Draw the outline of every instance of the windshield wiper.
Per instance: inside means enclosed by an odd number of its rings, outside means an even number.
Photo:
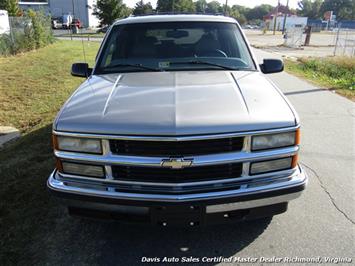
[[[137,64],[119,63],[118,64],[110,65],[104,68],[108,68],[125,67],[133,67],[142,69],[152,71],[161,71],[161,70],[156,68],[145,66],[141,64]]]
[[[218,64],[205,61],[197,60],[190,60],[192,61],[188,61],[172,62],[168,63],[171,65],[183,64],[200,65],[206,65],[213,66],[228,70],[240,70],[244,68],[235,68],[223,65]]]

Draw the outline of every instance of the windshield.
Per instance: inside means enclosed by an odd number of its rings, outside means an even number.
[[[210,70],[255,70],[255,67],[246,44],[236,24],[231,23],[211,22],[163,22],[161,23],[143,23],[118,25],[113,27],[105,43],[97,63],[95,71],[98,74],[121,72],[162,71],[197,70],[199,69]]]

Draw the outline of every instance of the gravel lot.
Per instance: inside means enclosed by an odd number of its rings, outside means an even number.
[[[281,46],[284,42],[283,36],[280,32],[276,32],[275,36],[271,31],[264,34],[259,30],[244,30],[251,45],[255,47],[259,48],[284,57],[304,57],[313,56],[317,57],[332,56],[334,55],[334,48],[336,41],[336,32],[330,32],[312,33],[310,42],[310,46],[303,46],[299,48],[290,48]],[[355,31],[348,33],[348,38],[351,38],[355,40]],[[340,36],[344,37],[344,33]]]

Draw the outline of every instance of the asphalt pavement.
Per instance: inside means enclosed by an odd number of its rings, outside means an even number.
[[[351,258],[354,264],[355,216],[354,208],[355,204],[355,147],[354,143],[355,115],[355,104],[349,100],[329,91],[321,89],[284,72],[268,76],[276,83],[287,96],[299,113],[302,123],[302,147],[300,160],[309,177],[308,187],[300,198],[290,203],[287,212],[271,219],[238,223],[234,225],[199,228],[160,228],[145,226],[127,225],[115,222],[105,222],[63,217],[53,225],[53,231],[47,234],[61,235],[55,242],[48,243],[48,249],[43,251],[48,264],[65,264],[134,265],[144,261],[158,261],[166,265],[162,260],[165,256],[173,260],[177,258],[199,259],[200,265],[204,257],[211,258],[210,265],[230,265],[229,261],[220,264],[220,256],[227,258],[232,257],[236,264],[260,265],[265,264],[272,265],[277,263],[278,258],[282,258],[281,265],[286,264],[287,259],[302,263],[292,265],[305,265],[301,261],[311,259],[326,262],[326,259]],[[273,57],[275,55],[258,50],[254,50],[258,58]],[[271,263],[264,263],[263,259],[271,260]]]

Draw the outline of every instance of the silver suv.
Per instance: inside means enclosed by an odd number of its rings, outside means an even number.
[[[109,29],[98,53],[94,69],[89,68],[87,64],[77,63],[72,66],[72,75],[87,78],[63,106],[53,124],[53,139],[56,168],[48,179],[48,186],[51,192],[60,197],[69,208],[70,213],[84,215],[95,215],[132,221],[147,222],[163,225],[180,224],[193,226],[214,222],[227,222],[271,216],[286,211],[288,202],[298,197],[304,189],[307,179],[304,171],[298,164],[298,155],[300,140],[300,126],[297,114],[285,97],[263,74],[281,72],[284,64],[279,60],[269,59],[258,65],[238,23],[234,19],[221,16],[193,15],[157,15],[153,16],[131,17],[118,21]]]

